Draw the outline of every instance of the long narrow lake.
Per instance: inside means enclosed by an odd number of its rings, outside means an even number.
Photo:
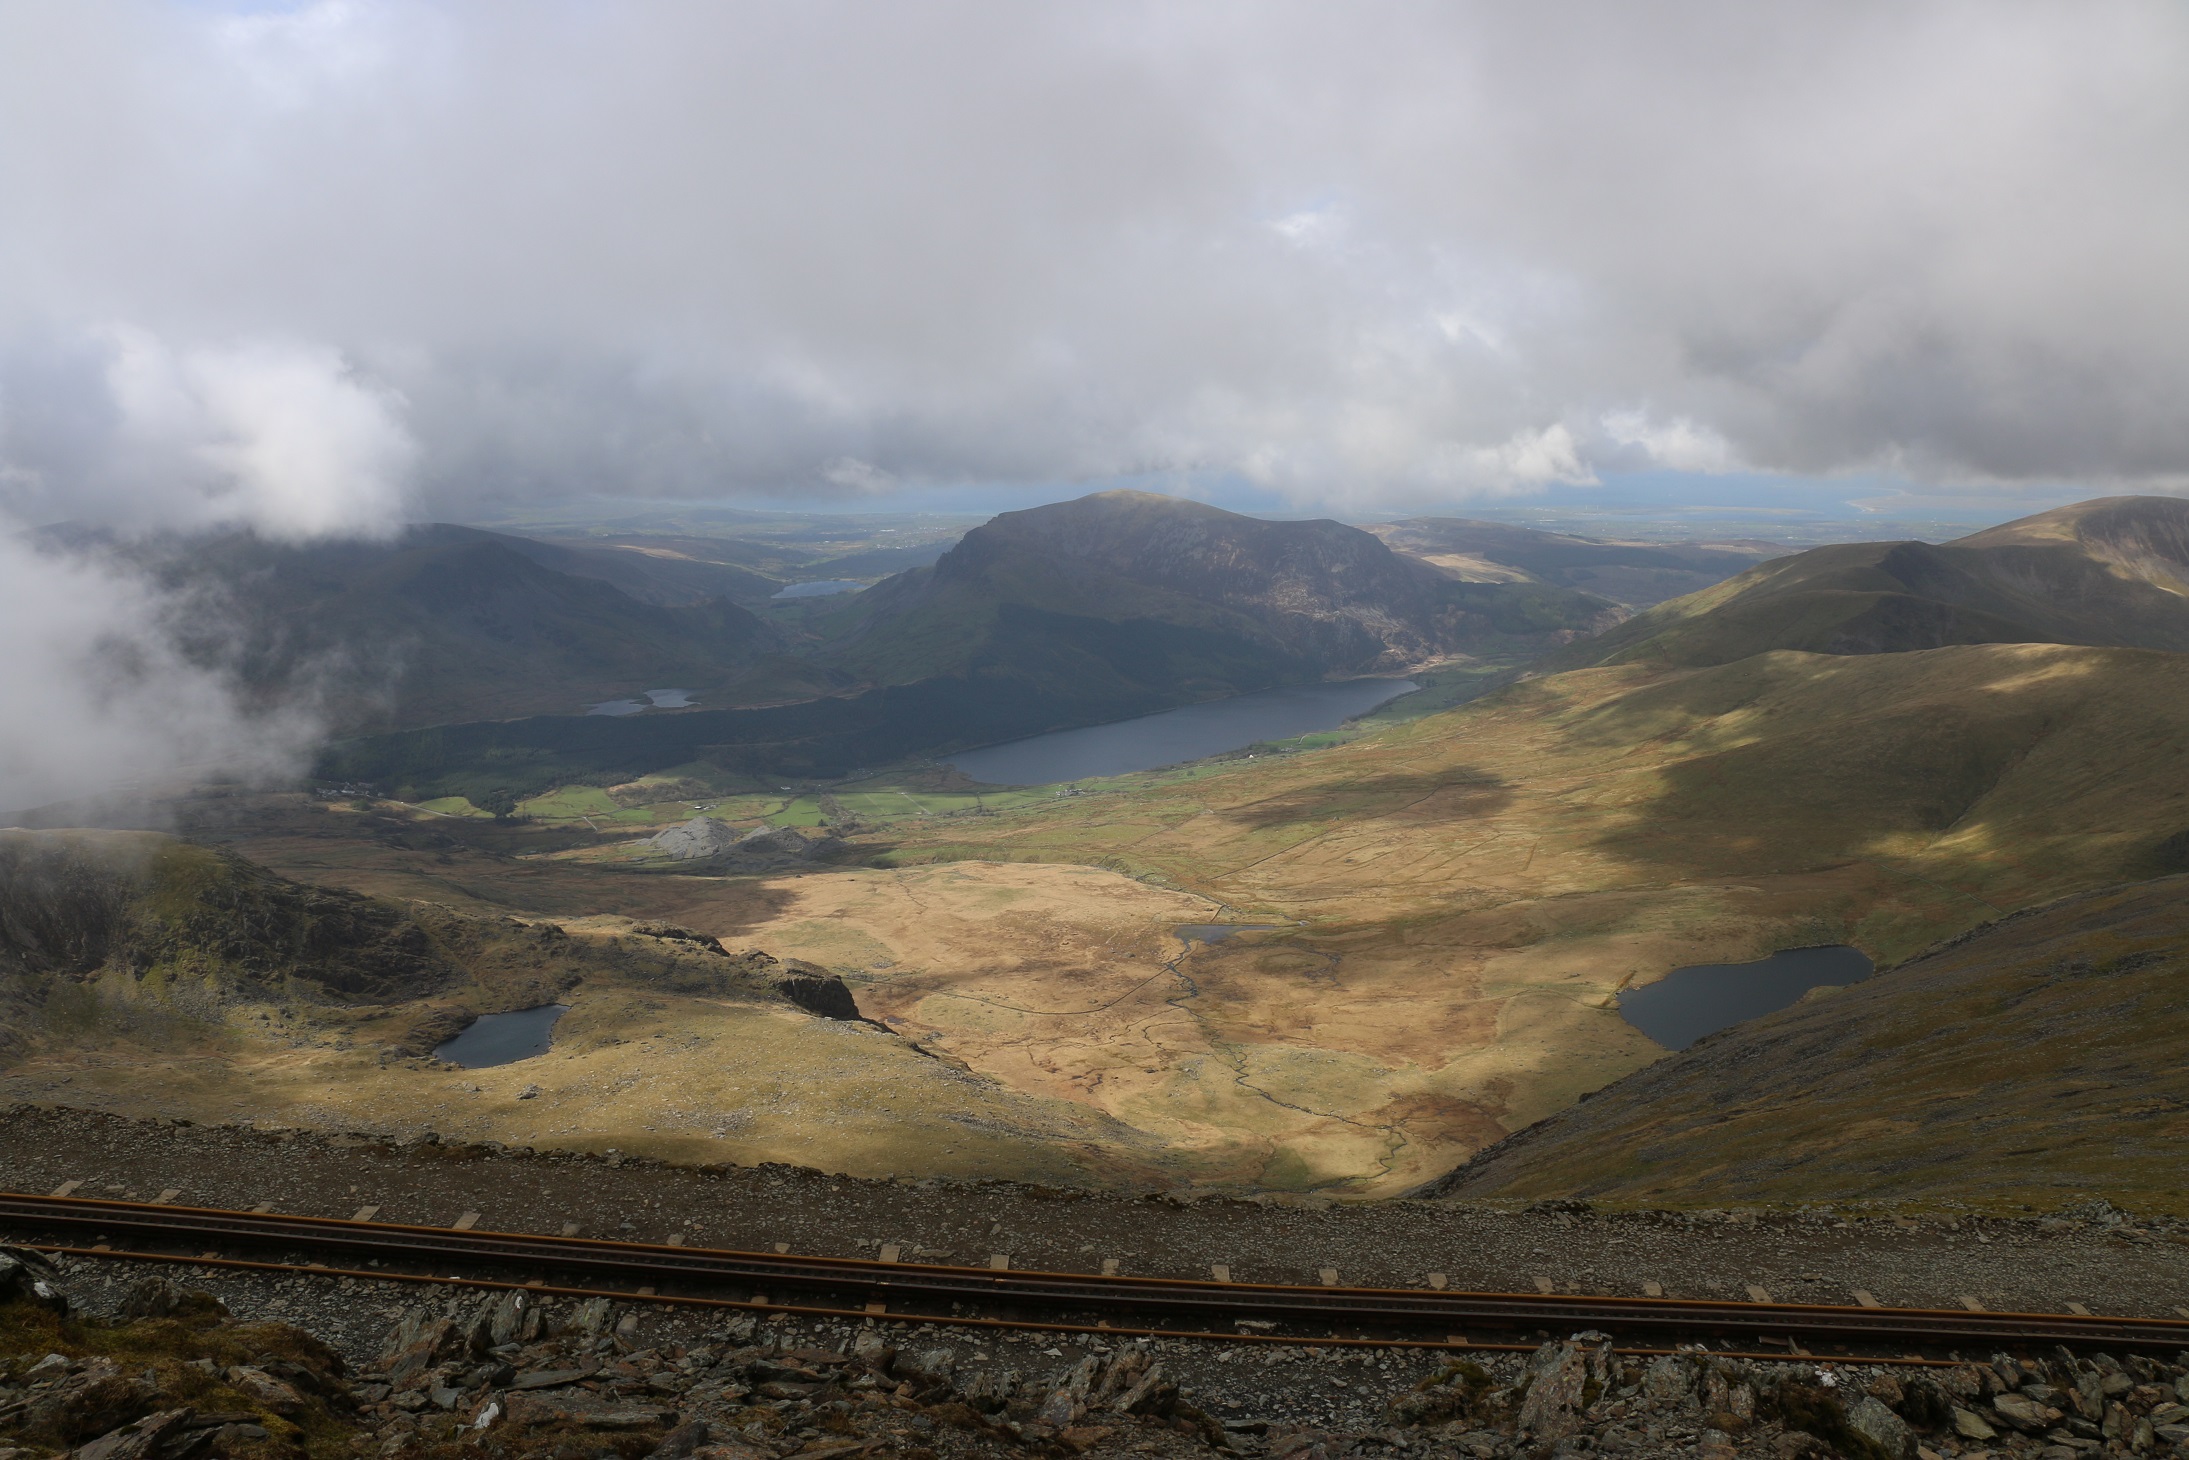
[[[1689,966],[1676,969],[1659,981],[1619,994],[1619,1010],[1629,1023],[1655,1042],[1671,1050],[1684,1050],[1707,1034],[1792,1005],[1813,987],[1856,983],[1868,978],[1875,968],[1870,958],[1852,946],[1836,945],[1785,950],[1764,959],[1742,964]]]
[[[1418,687],[1410,680],[1364,679],[1279,688],[1179,708],[1120,722],[1046,734],[959,754],[948,761],[972,780],[989,784],[1035,786],[1142,771],[1202,758],[1260,742],[1280,740],[1336,727]]]

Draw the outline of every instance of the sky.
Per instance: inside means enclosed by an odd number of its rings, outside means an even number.
[[[2101,492],[2189,489],[2189,9],[2167,3],[1697,3],[904,0],[854,5],[821,0],[260,0],[15,0],[0,9],[0,544],[0,628],[32,629],[45,591],[14,531],[66,519],[128,532],[235,525],[295,541],[604,495],[879,506],[1052,499],[1120,480],[1339,516],[1615,498],[1624,490],[1921,504],[1992,518]],[[113,582],[111,619],[38,640],[62,663],[87,642],[158,640],[144,585]]]

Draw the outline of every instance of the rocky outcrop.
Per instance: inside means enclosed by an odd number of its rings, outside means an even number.
[[[663,855],[679,859],[701,859],[723,854],[739,843],[741,833],[721,819],[697,816],[684,823],[667,829],[646,840],[644,846]]]
[[[761,825],[741,832],[719,819],[701,816],[656,834],[641,844],[651,851],[680,860],[707,860],[739,869],[763,869],[809,862],[835,848],[835,838],[825,835],[812,839],[796,829]]]
[[[232,854],[151,834],[74,831],[0,832],[0,974],[24,979],[77,978],[110,968],[140,978],[153,970],[263,995],[279,993],[290,980],[303,980],[335,999],[375,1001],[427,993],[458,976],[460,971],[405,908],[379,899],[292,882]]]
[[[776,979],[775,990],[803,1009],[830,1019],[845,1021],[862,1021],[864,1017],[859,1010],[854,997],[841,978],[808,964],[794,962],[786,975]]]
[[[24,1302],[64,1314],[68,1311],[69,1301],[51,1264],[41,1255],[28,1249],[12,1247],[0,1247],[0,1302]]]

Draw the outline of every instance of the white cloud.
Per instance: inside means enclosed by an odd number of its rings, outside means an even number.
[[[1743,466],[1732,446],[1721,434],[1684,416],[1657,422],[1644,410],[1608,412],[1600,421],[1603,431],[1615,445],[1640,451],[1648,466],[1684,472],[1721,473],[1739,470]]]
[[[1448,446],[1438,457],[1435,478],[1445,484],[1469,495],[1512,495],[1538,491],[1555,484],[1581,485],[1596,482],[1596,473],[1583,461],[1575,435],[1562,423],[1520,432],[1493,447]]]
[[[244,709],[232,676],[220,667],[191,661],[178,650],[171,620],[181,612],[197,616],[195,638],[204,638],[203,609],[165,596],[137,575],[93,557],[38,551],[20,534],[0,532],[0,625],[7,626],[6,693],[0,695],[0,815],[58,799],[113,791],[120,783],[216,769],[249,777],[293,773],[301,767],[322,726],[308,704]]]
[[[418,448],[406,422],[406,402],[390,388],[361,376],[333,348],[266,341],[176,347],[139,327],[94,328],[46,352],[0,357],[0,529],[8,516],[32,523],[69,520],[130,532],[227,526],[287,540],[386,533],[404,520]]]
[[[415,447],[401,419],[401,399],[363,380],[332,349],[263,342],[175,349],[140,328],[91,330],[70,355],[70,376],[57,386],[25,376],[20,360],[0,399],[0,624],[7,641],[0,709],[0,812],[141,778],[215,766],[248,776],[297,770],[320,725],[312,704],[257,705],[215,648],[222,640],[219,606],[168,594],[117,555],[33,545],[25,526],[65,520],[132,533],[238,527],[281,540],[382,535],[400,526]]]

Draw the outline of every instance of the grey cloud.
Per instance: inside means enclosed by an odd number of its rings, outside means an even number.
[[[1308,502],[1520,491],[1653,455],[1808,473],[1892,467],[1945,481],[2178,482],[2189,476],[2189,284],[2175,262],[2189,214],[2189,18],[2167,4],[1430,5],[929,3],[321,4],[244,15],[156,0],[53,1],[0,15],[0,323],[17,366],[0,421],[10,465],[54,478],[97,447],[18,424],[25,356],[47,340],[58,372],[128,329],[179,360],[287,348],[391,404],[416,447],[412,509],[451,512],[481,494],[874,490],[888,482],[1068,480],[1171,467],[1244,471]],[[93,398],[70,429],[100,428]]]

